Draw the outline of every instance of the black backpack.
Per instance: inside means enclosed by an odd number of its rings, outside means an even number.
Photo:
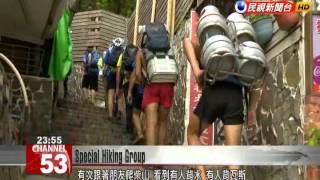
[[[124,51],[122,59],[123,63],[124,70],[127,71],[132,72],[134,68],[134,64],[136,59],[136,55],[138,50],[138,48],[133,46],[131,47],[127,46]]]
[[[145,48],[152,52],[167,52],[170,48],[170,43],[168,33],[164,24],[162,23],[151,23],[145,26],[145,31],[143,35],[142,40],[141,47],[144,48]]]
[[[119,57],[123,52],[123,48],[120,46],[113,46],[110,53],[109,60],[109,65],[113,67],[116,67],[118,62]]]

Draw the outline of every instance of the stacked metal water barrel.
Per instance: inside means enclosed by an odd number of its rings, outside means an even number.
[[[253,28],[249,21],[244,18],[242,14],[234,13],[230,14],[226,19],[221,15],[219,11],[215,6],[209,5],[202,10],[198,26],[198,36],[202,47],[201,58],[201,64],[207,72],[207,77],[216,80],[222,80],[226,79],[231,75],[237,76],[241,83],[247,86],[249,86],[263,77],[266,71],[266,64],[263,50],[256,42],[256,36]]]

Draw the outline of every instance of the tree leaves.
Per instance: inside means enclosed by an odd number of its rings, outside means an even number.
[[[320,145],[320,129],[318,129],[314,127],[309,127],[307,130],[307,144],[311,146]]]
[[[101,9],[110,11],[114,13],[122,15],[127,17],[131,15],[135,8],[135,6],[136,0],[80,0],[79,10],[81,11],[85,11],[96,10]]]

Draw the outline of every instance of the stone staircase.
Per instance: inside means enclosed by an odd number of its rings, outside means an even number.
[[[59,100],[56,109],[54,113],[54,117],[51,125],[52,133],[59,135],[63,135],[69,138],[71,144],[76,145],[130,145],[132,135],[126,132],[126,124],[125,120],[107,120],[107,112],[105,108],[101,108],[90,104],[86,104],[65,100]]]

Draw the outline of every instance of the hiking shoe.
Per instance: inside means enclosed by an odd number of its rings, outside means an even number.
[[[142,135],[138,136],[134,139],[132,144],[134,145],[141,144],[141,143],[144,139],[144,137],[145,136]]]
[[[123,117],[121,112],[117,112],[116,117],[117,120],[122,120],[122,116]]]
[[[107,117],[106,119],[107,121],[111,121],[115,118],[111,117]]]

